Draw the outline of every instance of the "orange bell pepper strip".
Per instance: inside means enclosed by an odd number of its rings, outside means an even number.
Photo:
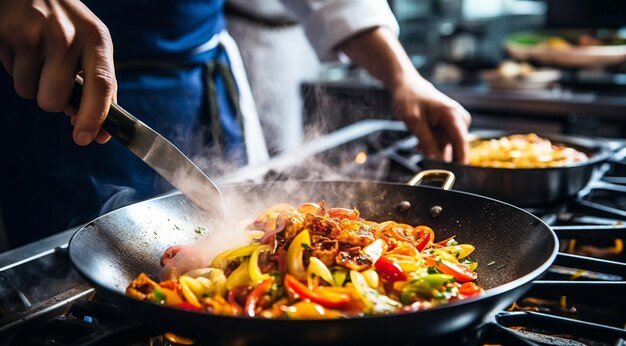
[[[284,280],[285,287],[291,290],[295,293],[302,299],[307,299],[328,308],[343,309],[349,308],[351,304],[351,298],[350,294],[334,292],[327,290],[312,290],[292,276],[293,275],[286,274]]]

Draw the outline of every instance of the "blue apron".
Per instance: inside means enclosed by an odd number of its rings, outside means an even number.
[[[217,148],[222,156],[239,165],[246,163],[242,126],[227,55],[222,46],[200,52],[194,50],[225,28],[221,1],[173,0],[99,1],[91,0],[84,3],[109,27],[114,42],[119,104],[147,124],[164,135],[188,155],[195,156]],[[2,134],[2,178],[0,182],[0,201],[10,246],[15,247],[85,222],[113,209],[169,191],[172,187],[114,139],[104,145],[93,144],[81,148],[72,142],[72,128],[66,115],[42,112],[34,101],[22,99],[15,94],[10,76],[3,69],[0,75],[0,116]]]

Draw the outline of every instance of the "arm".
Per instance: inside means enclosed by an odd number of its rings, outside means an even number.
[[[454,159],[461,162],[468,162],[467,128],[470,122],[470,116],[460,105],[437,90],[417,72],[396,37],[398,25],[386,1],[381,0],[282,0],[283,4],[288,8],[301,20],[308,38],[321,60],[333,59],[337,50],[341,50],[355,62],[381,81],[392,92],[394,110],[398,116],[404,120],[408,127],[420,139],[420,147],[428,157],[450,160],[454,151]]]
[[[32,1],[10,0],[0,0],[0,62],[13,78],[15,90],[19,96],[29,99],[36,99],[39,106],[44,110],[50,112],[65,111],[74,126],[73,137],[75,142],[80,145],[86,145],[95,140],[101,143],[105,142],[111,137],[100,128],[107,114],[111,102],[114,98],[117,88],[113,63],[113,50],[111,38],[107,28],[90,10],[77,0],[36,0]],[[80,71],[84,74],[84,84],[81,107],[77,112],[68,105],[76,74]]]
[[[437,90],[417,72],[394,33],[383,27],[378,27],[359,33],[337,46],[356,63],[382,82],[392,92],[392,100],[395,113],[405,122],[407,126],[419,139],[419,146],[428,158],[451,160],[452,153],[455,161],[467,163],[469,148],[467,140],[467,129],[470,123],[470,115],[463,107]]]

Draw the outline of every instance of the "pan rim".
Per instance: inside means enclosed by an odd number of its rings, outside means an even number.
[[[346,184],[357,184],[361,183],[381,185],[400,186],[412,189],[429,189],[443,191],[454,194],[467,195],[473,198],[485,199],[514,209],[530,217],[544,227],[549,233],[553,242],[552,251],[546,260],[539,266],[528,273],[504,284],[485,290],[485,294],[447,304],[443,304],[429,309],[414,311],[406,313],[398,313],[379,315],[369,315],[326,320],[320,319],[312,319],[292,320],[284,318],[278,319],[259,319],[242,316],[229,316],[182,310],[162,305],[146,302],[150,307],[164,311],[176,311],[182,313],[192,313],[208,319],[216,318],[225,319],[231,319],[235,321],[276,321],[294,324],[305,322],[310,323],[328,323],[328,321],[339,321],[376,319],[393,316],[397,317],[407,315],[426,314],[430,311],[436,311],[450,309],[472,303],[476,301],[492,299],[500,295],[520,288],[526,285],[525,291],[530,288],[529,283],[542,276],[553,263],[558,253],[559,245],[557,234],[543,220],[521,208],[506,202],[486,196],[464,191],[452,190],[444,190],[440,188],[429,186],[410,186],[402,183],[364,180],[313,180],[299,181],[293,180],[292,182],[315,184],[321,183],[326,184],[335,183]],[[137,302],[141,301],[128,296],[123,292],[110,286],[102,284],[91,278],[86,268],[82,268],[74,256],[75,239],[85,232],[89,232],[90,226],[97,221],[106,217],[111,214],[134,205],[169,198],[187,198],[178,191],[174,191],[120,208],[104,214],[80,227],[72,236],[68,244],[68,254],[73,265],[83,278],[98,289],[104,289],[109,296],[114,295],[117,301],[122,300]],[[236,183],[219,186],[225,189],[248,186],[252,187],[259,184],[253,183]],[[281,181],[264,183],[264,184],[281,183]]]

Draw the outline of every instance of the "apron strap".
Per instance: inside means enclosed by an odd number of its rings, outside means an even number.
[[[218,106],[217,97],[216,77],[221,76],[223,79],[227,94],[230,101],[234,108],[237,123],[241,131],[243,139],[245,136],[245,129],[243,125],[243,119],[240,104],[238,89],[232,73],[229,66],[225,63],[221,61],[209,61],[204,65],[205,71],[205,80],[207,91],[206,93],[208,110],[211,121],[211,131],[216,149],[219,154],[223,156],[223,148],[225,140],[222,128],[222,122],[220,116],[220,111]],[[246,145],[244,139],[243,147],[245,156]]]

